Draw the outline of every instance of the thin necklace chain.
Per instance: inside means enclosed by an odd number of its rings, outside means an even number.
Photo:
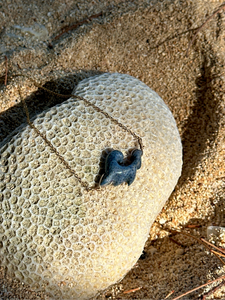
[[[72,98],[80,100],[83,100],[86,106],[92,107],[98,112],[102,113],[106,118],[110,119],[113,123],[117,125],[125,131],[132,135],[138,142],[140,147],[140,149],[143,153],[144,144],[143,146],[142,138],[130,129],[111,116],[106,112],[97,106],[86,99],[82,97],[75,95],[63,95],[52,91],[36,83],[33,79],[29,78],[28,77],[21,74],[20,74],[12,76],[22,76],[27,78],[34,83],[34,85],[41,89],[45,90],[50,93],[63,98]],[[29,116],[29,112],[24,98],[22,96],[20,91],[19,89],[19,93],[26,115],[27,121],[29,125],[45,142],[56,155],[64,165],[74,176],[84,188],[88,191],[92,189],[87,182],[82,180],[79,176],[71,167],[68,163],[47,138],[45,134],[40,132],[36,126],[32,123]]]

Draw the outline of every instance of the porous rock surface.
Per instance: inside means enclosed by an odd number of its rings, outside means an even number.
[[[159,96],[142,82],[128,75],[106,73],[100,76],[88,78],[79,83],[73,93],[85,98],[102,109],[110,115],[142,137],[144,146],[141,169],[137,171],[136,179],[130,187],[124,184],[117,187],[111,186],[87,192],[73,175],[61,162],[57,156],[37,133],[27,125],[20,127],[0,145],[0,204],[1,216],[0,235],[1,245],[0,254],[1,264],[7,267],[9,273],[36,290],[44,290],[54,298],[69,299],[87,299],[119,280],[131,269],[141,255],[150,227],[174,188],[181,172],[182,160],[182,149],[179,134],[172,114]],[[85,105],[84,100],[71,99],[42,113],[33,120],[34,125],[42,132],[78,175],[91,186],[95,184],[103,151],[113,148],[122,151],[125,156],[128,150],[139,146],[133,136],[90,106]]]

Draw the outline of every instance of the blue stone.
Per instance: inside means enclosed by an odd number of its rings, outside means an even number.
[[[143,153],[141,150],[136,149],[132,152],[129,165],[125,165],[124,158],[124,157],[121,151],[115,150],[109,153],[107,157],[106,156],[105,167],[105,173],[100,184],[100,186],[105,186],[111,184],[115,185],[113,186],[118,186],[124,182],[128,184],[129,187],[132,184],[134,180],[136,175],[136,171],[141,168],[141,157]]]

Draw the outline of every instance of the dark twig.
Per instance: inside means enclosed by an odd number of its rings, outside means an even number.
[[[171,241],[179,246],[184,247],[184,245],[183,245],[174,239],[170,236],[169,237],[169,238]]]
[[[216,292],[218,290],[224,285],[224,280],[214,288],[208,292],[201,296],[201,300],[206,300],[206,298],[210,296]]]
[[[222,276],[214,280],[208,282],[204,284],[193,289],[188,291],[189,292],[184,293],[181,295],[177,297],[172,299],[172,300],[176,300],[180,299],[189,294],[202,288],[208,285],[216,282],[220,280],[224,280],[225,279],[225,275],[223,276]]]
[[[7,85],[7,81],[8,69],[8,59],[6,55],[5,58],[5,82],[4,80],[5,87]]]
[[[182,231],[178,231],[165,228],[163,228],[164,230],[173,234],[182,234],[188,237],[192,238],[196,240],[200,243],[204,245],[207,249],[217,257],[222,263],[224,266],[225,262],[218,256],[222,254],[220,253],[218,253],[210,248],[209,246],[213,247],[223,253],[224,253],[224,249],[221,249],[215,246],[209,242],[202,238],[199,238],[188,233]],[[191,290],[187,291],[189,292],[184,293],[181,295],[172,299],[172,300],[176,300],[180,299],[197,290],[215,282],[220,281],[218,280],[223,280],[225,279],[225,275],[213,280],[208,282]],[[212,293],[216,290],[214,289],[213,289]],[[224,285],[224,281],[222,282]],[[203,299],[205,299],[204,297]],[[220,284],[219,285],[220,287]]]
[[[225,249],[223,248],[216,247],[215,245],[209,242],[203,238],[201,238],[202,241],[207,244],[219,251],[225,254]]]
[[[62,32],[53,38],[53,40],[57,40],[58,39],[64,34],[70,31],[75,29],[80,26],[84,24],[86,24],[93,19],[98,18],[100,16],[102,16],[102,12],[99,13],[94,15],[93,15],[83,20],[78,22],[73,25],[64,27],[62,30]]]
[[[207,249],[217,257],[224,266],[225,264],[225,262],[221,259],[217,253],[213,252],[212,251],[210,247],[209,248],[209,244],[210,246],[214,246],[214,245],[208,242],[206,244],[205,240],[197,237],[188,233],[181,231],[172,230],[163,228],[165,230],[173,234],[181,234],[196,240],[200,243],[204,245]]]
[[[220,253],[214,250],[211,250],[211,253],[216,254],[220,256],[225,257],[225,254]]]
[[[197,37],[197,35],[208,22],[218,13],[225,8],[225,1],[212,15],[208,17],[204,23],[198,28],[194,36],[190,42],[189,43],[186,53],[186,57],[188,57],[188,53],[191,46]]]

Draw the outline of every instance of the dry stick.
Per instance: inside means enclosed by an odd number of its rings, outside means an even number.
[[[164,300],[169,298],[175,291],[173,290],[170,292],[169,293],[164,299]]]
[[[223,260],[219,257],[220,253],[218,256],[217,252],[214,251],[210,249],[211,248],[207,245],[213,246],[219,250],[221,250],[209,242],[204,240],[203,238],[198,238],[190,234],[184,232],[180,232],[175,230],[171,230],[163,228],[163,229],[167,231],[176,234],[180,234],[178,233],[185,235],[185,236],[193,238],[204,245],[208,250],[212,253],[224,264],[225,264]],[[209,282],[191,290],[177,297],[172,299],[172,300],[176,300],[181,298],[197,290],[210,284],[220,280],[225,279],[225,275],[221,277],[220,277],[215,280]]]
[[[202,225],[197,224],[199,225],[192,224],[188,224],[182,227],[187,228],[191,228],[189,229],[196,228],[200,228]]]
[[[214,293],[224,285],[224,281],[221,282],[221,283],[210,291],[203,295],[202,300],[207,300],[205,299]]]
[[[197,290],[202,288],[208,285],[218,281],[221,280],[225,279],[225,275],[223,276],[222,276],[214,280],[208,282],[189,291],[177,297],[172,299],[172,300],[176,300],[180,299],[185,296],[195,291],[197,291]]]
[[[5,87],[7,85],[7,81],[8,67],[8,59],[6,55],[5,58],[5,82],[4,80]]]
[[[133,293],[141,289],[143,287],[139,287],[137,288],[136,288],[126,291],[123,292],[123,294],[126,294]]]
[[[189,43],[186,53],[186,57],[188,57],[188,53],[191,46],[197,37],[197,35],[206,24],[218,13],[225,8],[225,1],[211,16],[207,18],[205,22],[198,28],[193,38],[192,39]]]
[[[217,247],[213,244],[209,242],[203,238],[201,238],[202,241],[207,244],[211,246],[217,250],[223,253],[225,253],[225,249]]]
[[[174,239],[170,236],[169,235],[169,239],[174,243],[181,247],[183,247],[185,246]]]
[[[225,257],[225,254],[220,253],[214,250],[212,250],[210,251],[214,254],[217,254],[223,257]]]
[[[207,244],[211,245],[212,247],[212,244],[208,242],[206,243],[205,244],[205,240],[203,240],[197,237],[192,235],[185,232],[178,231],[174,230],[169,230],[162,228],[165,230],[171,233],[178,234],[182,234],[188,237],[192,238],[196,240],[200,243],[202,244],[212,253],[212,251],[208,245]],[[224,266],[225,264],[225,262],[215,253],[213,253],[222,263]]]

